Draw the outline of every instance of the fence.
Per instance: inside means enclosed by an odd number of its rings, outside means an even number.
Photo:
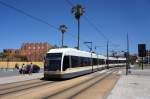
[[[0,66],[1,70],[3,68],[14,68],[16,63],[20,66],[18,67],[21,67],[23,63],[24,64],[26,65],[31,63],[31,62],[9,62],[5,61],[7,62],[0,62]],[[44,68],[44,63],[42,62],[32,62],[34,64],[38,65],[39,66],[41,67],[39,68]]]

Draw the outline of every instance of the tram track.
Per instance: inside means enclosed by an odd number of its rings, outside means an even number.
[[[23,83],[18,85],[19,86],[15,86],[15,85],[9,88],[10,87],[2,88],[0,90],[0,97],[11,94],[26,90],[38,87],[43,86],[54,83],[54,81],[43,81],[39,79],[39,80],[36,81],[35,79],[35,83],[33,80],[33,82],[24,84],[24,82],[20,82]]]
[[[99,82],[104,81],[102,80],[106,78],[110,75],[116,71],[118,70],[116,69],[109,69],[109,71],[96,72],[91,74],[79,77],[72,79],[61,81],[56,82],[54,81],[43,81],[39,80],[39,82],[35,80],[36,81],[30,81],[30,83],[26,82],[26,85],[22,86],[24,87],[19,87],[23,84],[19,84],[18,87],[15,88],[16,83],[8,89],[7,88],[3,91],[1,90],[5,88],[2,88],[0,90],[0,98],[4,99],[6,98],[10,98],[14,99],[18,98],[20,99],[31,98],[35,98],[50,99],[48,98],[57,99],[70,99],[75,97],[75,98],[83,94],[81,93],[85,91],[86,91]]]
[[[87,90],[101,81],[105,79],[110,76],[113,72],[112,72],[108,74],[94,82],[89,85],[89,86],[82,89],[76,93],[70,96],[69,95],[69,99],[72,99],[77,96],[81,94],[85,91]]]
[[[115,70],[110,70],[112,71],[108,71],[104,73],[97,75],[96,76],[86,80],[82,82],[76,84],[68,88],[65,88],[57,92],[50,95],[48,95],[42,98],[45,99],[50,99],[48,98],[52,99],[50,98],[54,99],[56,98],[56,99],[60,97],[63,98],[71,99],[76,96],[83,92],[84,91],[91,87],[95,84],[106,78],[113,73],[117,71]]]
[[[40,82],[43,82],[39,79],[33,79],[35,80],[30,80],[24,81],[16,82],[5,84],[1,84],[0,87],[0,91],[14,88],[23,86],[32,84]]]

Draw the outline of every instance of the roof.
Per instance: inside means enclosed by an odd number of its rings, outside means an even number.
[[[46,53],[62,53],[65,55],[80,56],[85,57],[91,57],[91,53],[89,52],[78,50],[74,48],[57,48],[55,49],[51,49]],[[98,55],[94,53],[92,53],[92,57],[94,58],[98,58],[97,57],[101,59],[107,59],[107,57],[103,55]],[[125,60],[125,58],[118,58],[118,59],[114,57],[109,57],[109,60]]]
[[[78,50],[74,48],[58,48],[56,49],[52,49],[47,52],[50,53],[62,53],[66,55],[80,56],[85,57],[91,57],[91,53],[89,52]],[[106,59],[104,57],[106,56],[98,55],[98,56],[94,53],[92,53],[92,57],[95,58],[100,57],[98,58]]]

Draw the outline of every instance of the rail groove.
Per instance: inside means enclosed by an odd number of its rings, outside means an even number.
[[[66,92],[72,89],[87,83],[88,82],[95,79],[99,78],[101,75],[101,77],[97,82],[96,80],[95,84],[99,81],[104,79],[112,73],[114,73],[112,72],[116,70],[112,70],[111,73],[106,74],[104,73],[97,75],[96,76],[91,78],[79,83],[72,86],[68,88],[62,90],[50,95],[43,97],[43,99],[53,98],[54,97],[58,95]],[[74,94],[69,97],[69,99],[70,99],[79,94],[79,92],[78,92]],[[87,89],[91,87],[94,83],[89,86],[88,87],[88,88],[85,88],[80,91],[84,90],[83,91]],[[108,72],[110,72],[109,70]]]

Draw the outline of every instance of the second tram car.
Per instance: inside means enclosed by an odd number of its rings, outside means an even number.
[[[97,55],[97,54],[84,51],[82,51],[72,48],[60,48],[58,49],[52,49],[48,52],[47,53],[45,58],[44,67],[44,77],[45,79],[52,78],[60,78],[65,79],[72,78],[78,76],[79,76],[96,71],[106,68],[106,57],[102,55]],[[117,66],[121,66],[125,65],[125,58],[119,58],[109,57],[109,65],[110,67]]]

